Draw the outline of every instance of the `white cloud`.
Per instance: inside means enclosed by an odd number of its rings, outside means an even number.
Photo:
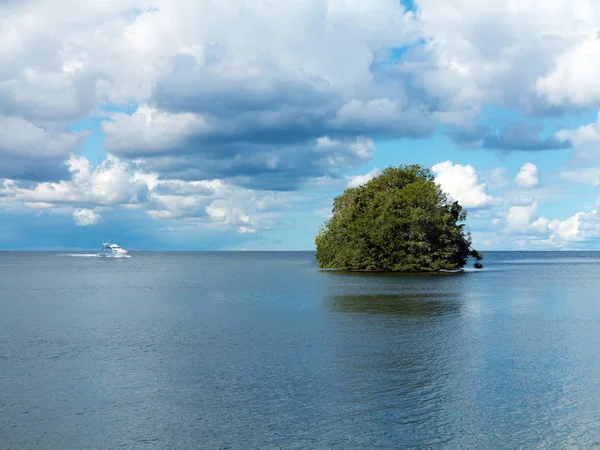
[[[560,174],[561,177],[570,182],[575,183],[580,183],[585,184],[596,187],[600,186],[600,167],[587,167],[589,168],[584,168],[562,172]]]
[[[480,182],[477,174],[473,166],[469,165],[464,166],[459,164],[454,164],[450,161],[446,161],[432,166],[432,171],[435,175],[435,181],[441,185],[442,189],[465,208],[476,208],[488,206],[494,203],[494,198],[486,193],[486,185]]]
[[[444,94],[458,107],[462,105],[465,109],[480,107],[485,101],[505,106],[526,109],[543,108],[546,101],[538,96],[546,94],[546,90],[536,91],[536,82],[554,71],[556,59],[573,46],[588,39],[589,34],[596,32],[597,24],[595,19],[599,6],[588,0],[569,1],[565,0],[534,0],[519,3],[494,0],[479,2],[468,0],[420,0],[418,18],[424,35],[430,37],[428,51],[436,63],[424,70],[423,78],[429,89]]]
[[[506,230],[511,233],[537,235],[544,234],[547,230],[548,223],[547,219],[539,218],[537,213],[538,207],[537,203],[533,202],[532,204],[522,206],[520,205],[511,205],[505,218]]]
[[[546,76],[538,78],[536,85],[537,92],[545,97],[550,104],[557,105],[573,105],[579,107],[596,106],[600,100],[600,87],[597,82],[597,78],[600,71],[600,42],[595,30],[591,30],[589,38],[574,44],[556,58],[554,70]]]
[[[600,218],[595,210],[589,213],[579,212],[563,221],[554,220],[549,223],[548,227],[551,233],[551,240],[567,243],[572,242],[583,242],[600,237]]]
[[[120,113],[113,114],[111,120],[102,122],[102,128],[106,136],[106,147],[111,152],[126,156],[130,154],[133,156],[137,155],[136,150],[143,149],[145,155],[156,154],[168,154],[181,145],[185,145],[187,139],[198,136],[209,130],[209,126],[201,116],[190,113],[179,113],[173,114],[159,111],[142,105],[131,115]]]
[[[164,177],[198,180],[246,171],[237,181],[252,179],[303,164],[295,177],[287,176],[288,183],[320,175],[324,163],[354,165],[352,158],[321,160],[308,144],[327,134],[343,141],[427,136],[437,124],[471,124],[486,103],[526,110],[546,108],[548,99],[562,104],[569,99],[580,105],[595,101],[596,71],[583,56],[597,51],[595,18],[600,7],[589,0],[530,1],[523,5],[499,0],[476,2],[465,0],[420,0],[417,14],[407,11],[397,0],[280,2],[236,0],[230,2],[149,0],[108,0],[92,5],[76,5],[65,0],[34,0],[23,2],[2,2],[0,16],[0,113],[15,120],[22,120],[59,138],[68,122],[83,118],[104,106],[147,105],[130,114],[116,112],[103,126],[109,151],[120,157],[156,158],[150,166]],[[369,146],[348,145],[360,162],[373,154]],[[389,61],[390,50],[407,48],[400,61]],[[8,151],[20,155],[19,146],[11,143]],[[289,157],[307,148],[307,157]],[[0,140],[12,138],[10,133],[0,133]],[[58,156],[67,159],[68,150]]]
[[[316,180],[337,179],[355,186],[367,180],[371,173],[348,179],[342,176],[375,156],[375,141],[429,135],[437,124],[472,125],[487,104],[544,117],[544,113],[597,106],[600,102],[598,21],[600,4],[589,0],[533,0],[525,2],[454,0],[418,0],[418,13],[406,12],[398,0],[309,0],[298,2],[255,0],[210,1],[130,0],[91,2],[31,0],[0,2],[0,177],[10,179],[0,185],[0,202],[32,209],[94,210],[97,206],[146,210],[155,219],[208,223],[245,233],[269,228],[298,195],[288,191],[302,188]],[[498,207],[496,195],[508,203],[507,217],[514,232],[541,233],[561,242],[589,226],[588,212],[557,222],[538,217],[536,203],[544,200],[536,189],[536,198],[495,192],[506,187],[507,179],[500,170],[479,176],[473,167],[446,162],[434,166],[437,182],[466,208]],[[85,136],[70,131],[70,124],[105,109],[110,111],[102,125],[106,146],[112,156],[96,168],[78,154]],[[592,123],[575,129],[559,131],[555,137],[580,147],[600,144],[600,124]],[[533,165],[522,168],[514,183],[523,190],[538,186],[540,177]],[[562,174],[563,179],[598,185],[596,169],[573,169]]]
[[[504,232],[509,236],[514,236],[521,246],[534,245],[538,247],[553,248],[569,248],[574,244],[587,242],[600,238],[600,217],[595,210],[588,213],[584,212],[578,212],[563,220],[555,219],[551,220],[538,215],[538,204],[534,202],[526,206],[511,206],[504,220]]]
[[[516,196],[512,195],[508,195],[507,198],[508,201],[511,206],[529,206],[535,203],[535,198],[531,196],[517,195]]]
[[[354,188],[358,187],[367,183],[375,177],[379,175],[381,171],[376,167],[369,172],[365,174],[359,175],[352,177],[345,177],[349,180],[347,186],[348,188]]]
[[[362,137],[358,137],[354,140],[345,142],[332,139],[327,136],[317,138],[316,143],[314,147],[317,155],[321,156],[325,167],[332,168],[346,167],[351,166],[353,161],[359,162],[363,162],[371,159],[375,152],[376,148],[372,139]]]
[[[20,118],[8,117],[0,115],[0,153],[15,156],[44,158],[53,159],[67,156],[76,149],[81,142],[81,134],[56,133],[44,129]]]
[[[537,166],[531,163],[525,163],[521,168],[514,181],[516,186],[520,188],[529,189],[534,187],[538,185],[539,180],[538,175],[538,171]]]
[[[579,147],[590,145],[596,145],[600,143],[600,111],[597,117],[597,122],[583,125],[574,130],[564,129],[556,133],[557,138],[562,141],[571,140],[574,146]]]
[[[407,102],[401,92],[383,95],[371,72],[373,62],[383,57],[389,48],[401,47],[419,39],[414,17],[396,0],[374,0],[366,4],[353,1],[310,0],[306,2],[280,2],[237,0],[231,2],[148,0],[108,0],[92,5],[75,5],[65,0],[0,3],[0,114],[56,134],[72,121],[84,118],[104,107],[129,109],[132,104],[144,105],[132,113],[116,112],[102,125],[108,150],[115,156],[147,159],[153,156],[152,170],[171,177],[198,180],[248,171],[241,176],[228,178],[250,184],[260,171],[290,171],[302,165],[296,176],[286,177],[294,188],[304,179],[321,175],[323,164],[350,164],[370,158],[374,150],[369,134],[420,135],[431,132],[426,110],[416,102]],[[335,133],[355,158],[324,159],[308,144],[328,133]],[[0,126],[0,142],[7,141],[6,151],[23,159],[22,145],[13,144],[14,134]],[[30,171],[20,169],[0,176],[25,177]],[[58,156],[63,162],[74,149],[64,147]],[[45,139],[47,156],[54,148],[52,139]],[[365,105],[363,109],[352,108],[352,104]],[[386,124],[381,123],[380,114],[386,115]],[[4,164],[0,148],[0,167]],[[58,134],[54,139],[70,137]],[[23,137],[34,133],[19,133]]]
[[[2,106],[0,105],[0,177],[31,179],[43,179],[60,177],[63,173],[61,166],[63,162],[70,154],[79,150],[87,133],[69,133],[61,131],[59,127],[47,126],[39,126],[22,118],[2,115]],[[3,100],[0,94],[0,104]]]
[[[0,205],[10,208],[20,205],[29,210],[51,210],[72,213],[76,224],[80,226],[96,225],[103,219],[94,211],[94,207],[121,208],[146,211],[153,219],[160,220],[194,222],[223,229],[233,228],[243,235],[269,229],[279,220],[280,210],[288,208],[298,197],[294,192],[260,191],[238,187],[217,179],[197,181],[161,180],[157,174],[144,172],[140,168],[110,155],[103,163],[94,169],[85,157],[71,157],[67,164],[72,178],[68,181],[35,183],[30,186],[6,178],[0,185]]]
[[[76,225],[81,227],[90,226],[96,225],[102,223],[103,221],[102,217],[97,213],[92,210],[88,209],[78,209],[73,212],[73,218]]]
[[[31,188],[25,188],[13,181],[0,190],[0,195],[13,201],[28,202],[41,202],[53,204],[94,205],[108,205],[137,204],[145,201],[148,191],[148,186],[142,181],[131,178],[131,170],[127,164],[110,155],[94,170],[86,158],[72,156],[67,163],[71,177],[71,181],[49,182],[43,182],[36,184]]]

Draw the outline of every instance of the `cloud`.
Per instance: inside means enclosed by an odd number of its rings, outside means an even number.
[[[582,147],[588,145],[596,145],[600,143],[600,112],[599,112],[595,123],[588,124],[581,126],[576,129],[563,129],[556,133],[557,140],[565,141],[570,141],[577,147]]]
[[[224,229],[232,228],[243,234],[253,233],[259,230],[269,230],[278,220],[280,211],[299,199],[294,193],[271,191],[259,191],[238,187],[218,179],[196,181],[174,180],[161,180],[157,173],[145,172],[138,166],[109,155],[107,159],[94,169],[85,157],[71,157],[68,162],[68,169],[71,174],[70,181],[23,183],[5,178],[0,185],[0,206],[15,208],[17,204],[26,210],[48,210],[72,213],[76,224],[83,226],[95,224],[102,218],[93,209],[98,208],[110,209],[115,208],[143,211],[156,220],[191,222]]]
[[[538,185],[539,180],[538,175],[538,171],[537,166],[531,163],[525,163],[521,168],[514,181],[516,186],[520,188],[529,189],[534,187]]]
[[[0,114],[0,177],[34,180],[56,179],[66,174],[62,163],[70,154],[79,150],[86,135],[85,133],[67,133],[43,128],[21,118],[4,116]]]
[[[523,122],[516,122],[508,125],[497,135],[489,135],[484,138],[482,142],[482,147],[490,149],[510,150],[534,151],[564,149],[571,148],[573,144],[568,140],[562,141],[553,136],[548,137],[544,139],[540,137],[540,133],[543,127]]]
[[[595,210],[589,213],[579,212],[563,221],[555,220],[549,223],[548,227],[551,233],[550,240],[568,243],[571,242],[587,242],[600,237],[600,218]]]
[[[600,100],[600,88],[597,82],[597,76],[600,71],[600,40],[595,30],[589,30],[588,37],[579,42],[573,44],[555,58],[555,66],[550,73],[537,79],[535,87],[538,93],[552,105],[569,106],[583,108],[597,105]]]
[[[295,193],[257,190],[241,188],[227,183],[221,180],[200,181],[166,180],[155,179],[155,184],[150,190],[148,203],[142,206],[154,220],[161,220],[187,222],[214,227],[223,230],[232,229],[241,234],[252,234],[258,231],[271,230],[279,221],[281,211],[286,209],[299,200]]]
[[[296,190],[308,179],[331,175],[341,170],[355,168],[361,163],[370,159],[376,150],[372,139],[360,136],[342,139],[324,135],[305,140],[286,142],[289,138],[271,136],[263,142],[259,136],[252,137],[256,129],[236,129],[235,124],[227,120],[205,119],[195,113],[174,113],[158,112],[155,108],[141,107],[130,116],[122,113],[114,114],[110,121],[105,121],[102,126],[106,136],[106,147],[112,154],[132,160],[142,159],[147,170],[160,173],[163,177],[190,180],[215,179],[227,179],[240,186],[269,190]],[[288,134],[292,135],[298,131],[289,129]]]
[[[387,0],[377,0],[366,5],[356,3],[312,1],[302,4],[265,5],[240,0],[231,8],[215,3],[189,4],[177,7],[159,5],[152,12],[140,14],[128,28],[130,36],[154,34],[151,39],[165,54],[148,50],[146,57],[155,75],[142,107],[132,114],[115,114],[103,124],[108,152],[117,156],[134,160],[143,158],[149,170],[158,172],[165,177],[184,179],[222,178],[249,188],[288,190],[298,189],[308,179],[329,175],[336,169],[354,169],[364,158],[353,150],[357,143],[380,138],[425,137],[434,131],[436,110],[407,95],[404,88],[397,89],[372,76],[372,63],[392,47],[406,45],[417,39],[413,14],[406,14],[401,4]],[[318,144],[323,137],[341,143],[327,155]],[[294,17],[294,21],[282,23],[281,17]],[[305,35],[300,45],[296,35]],[[249,15],[243,12],[247,8],[255,12]]]
[[[13,201],[37,203],[58,204],[68,204],[85,207],[103,205],[114,205],[137,204],[146,200],[148,193],[148,187],[145,182],[131,177],[129,166],[111,155],[94,170],[86,157],[72,157],[67,161],[68,170],[71,174],[71,179],[57,182],[42,182],[35,184],[31,187],[23,187],[14,181],[4,185],[4,189],[0,189],[0,195]]]
[[[558,1],[549,9],[539,0],[517,7],[497,0],[482,5],[464,1],[421,0],[416,14],[394,0],[375,0],[368,2],[311,0],[299,3],[238,0],[231,3],[183,0],[176,3],[164,0],[108,0],[96,5],[74,5],[68,1],[35,1],[2,3],[0,44],[0,115],[32,124],[52,134],[64,133],[69,122],[85,118],[101,107],[130,110],[132,105],[143,105],[135,112],[114,113],[103,125],[108,152],[124,159],[144,159],[148,169],[174,179],[228,178],[241,185],[261,189],[297,189],[310,178],[324,176],[330,169],[313,144],[325,135],[344,144],[361,139],[423,138],[432,134],[439,123],[459,127],[448,135],[461,145],[473,146],[482,141],[487,148],[536,150],[569,147],[565,142],[540,137],[534,126],[512,125],[496,136],[488,134],[487,124],[474,125],[484,105],[497,105],[533,114],[557,113],[565,101],[548,103],[550,85],[563,85],[561,72],[569,71],[569,54],[583,55],[594,49],[595,23],[582,20],[568,1]],[[19,154],[10,160],[14,168],[3,176],[31,178],[36,165]],[[340,160],[340,169],[356,169],[356,160]],[[66,151],[54,159],[66,160],[71,152]],[[585,74],[593,71],[572,69],[574,73]]]
[[[534,151],[564,149],[572,148],[572,144],[569,138],[565,137],[562,139],[556,136],[550,136],[544,139],[539,135],[544,126],[521,122],[514,122],[505,126],[499,133],[495,133],[489,125],[478,125],[465,128],[455,127],[445,133],[452,141],[461,146],[467,148],[482,148],[513,151]]]
[[[351,188],[355,188],[365,184],[375,177],[380,174],[381,171],[377,168],[375,168],[369,172],[365,174],[359,175],[352,177],[345,177],[349,180],[347,186],[347,187]]]
[[[488,187],[492,189],[498,189],[503,188],[509,184],[509,180],[506,176],[506,168],[502,167],[498,167],[484,173],[483,177],[485,180]]]
[[[481,148],[481,142],[490,132],[490,127],[486,125],[476,125],[465,128],[454,128],[446,132],[446,134],[451,140],[457,144],[467,148]]]
[[[376,0],[367,4],[313,0],[301,4],[236,1],[229,5],[217,2],[122,0],[109,0],[88,8],[64,2],[31,1],[1,5],[0,58],[0,115],[25,121],[44,130],[65,130],[69,123],[80,119],[107,105],[111,111],[142,105],[134,114],[114,113],[103,125],[108,152],[121,158],[148,159],[148,168],[166,177],[196,179],[226,176],[244,185],[268,189],[297,189],[306,179],[327,173],[330,159],[314,149],[316,140],[325,136],[346,144],[381,136],[422,137],[434,131],[433,111],[399,91],[389,90],[372,77],[370,65],[390,48],[406,45],[418,39],[414,18],[401,4],[388,0]],[[20,154],[14,157],[15,170],[5,170],[4,177],[27,177],[26,159]],[[65,146],[64,152],[55,157],[58,167],[73,151]],[[346,169],[356,167],[354,160],[334,157]]]
[[[435,180],[442,188],[448,194],[466,208],[479,208],[492,205],[495,199],[486,193],[486,185],[479,182],[479,178],[473,166],[469,165],[464,166],[459,164],[454,164],[450,161],[446,161],[432,166],[432,171],[435,176]]]
[[[549,221],[547,219],[538,217],[538,204],[535,202],[524,205],[511,205],[505,219],[506,231],[517,234],[540,235],[544,235],[548,230],[548,225]]]
[[[88,209],[78,209],[73,212],[73,218],[76,225],[80,227],[93,226],[102,223],[103,221],[102,217],[97,213],[92,210]]]
[[[535,203],[535,198],[531,196],[518,195],[514,196],[510,195],[507,198],[508,202],[511,206],[515,206],[522,207],[530,206]]]
[[[576,244],[581,244],[594,241],[600,237],[600,217],[596,210],[589,212],[578,212],[563,220],[556,219],[552,220],[538,215],[538,203],[534,202],[528,205],[514,205],[510,207],[504,221],[504,232],[509,236],[518,237],[519,243],[545,247],[569,248]]]
[[[600,168],[596,167],[588,167],[569,171],[561,172],[560,175],[563,179],[573,183],[580,183],[590,185],[596,187],[600,186]]]
[[[112,115],[111,120],[102,122],[102,128],[106,137],[106,147],[112,154],[125,157],[138,157],[175,154],[193,138],[198,137],[210,130],[209,126],[202,117],[191,113],[185,113],[169,114],[147,106],[141,106],[131,115],[123,113],[116,113]]]
[[[599,105],[598,64],[588,58],[598,53],[597,22],[600,5],[586,0],[529,2],[420,0],[416,14],[396,0],[279,2],[236,0],[230,2],[146,0],[110,0],[81,4],[62,0],[21,2],[0,2],[0,199],[1,205],[72,214],[76,210],[100,211],[108,222],[104,208],[130,209],[161,220],[228,228],[242,234],[274,227],[281,212],[302,198],[320,179],[345,184],[350,170],[361,174],[361,166],[376,154],[376,143],[391,139],[426,138],[443,126],[449,139],[463,147],[520,151],[534,151],[598,145],[600,138],[598,123],[547,135],[539,124],[545,118]],[[488,194],[490,189],[505,189],[506,177],[499,172],[478,175],[473,167],[448,162],[439,164],[436,178],[452,196],[469,208],[497,207],[501,193]],[[103,120],[99,137],[110,156],[95,169],[80,153],[87,135],[72,130],[96,127],[100,116]],[[541,200],[537,197],[502,195],[507,207],[528,207]],[[593,169],[572,169],[561,177],[572,180],[579,172],[587,183],[597,183]],[[507,109],[513,117],[526,117],[526,122],[504,124],[495,115]],[[513,209],[511,218],[530,217],[526,230],[538,219],[524,210]],[[534,184],[531,176],[519,175],[516,184]],[[546,237],[564,235],[547,227]],[[572,222],[586,226],[583,216]]]

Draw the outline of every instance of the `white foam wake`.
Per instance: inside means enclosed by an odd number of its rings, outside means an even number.
[[[73,253],[71,254],[67,254],[63,256],[67,256],[72,257],[95,258],[110,258],[108,259],[117,258],[129,258],[132,256],[127,254],[121,255],[107,255],[95,254],[91,254],[85,253],[87,254],[79,253]]]

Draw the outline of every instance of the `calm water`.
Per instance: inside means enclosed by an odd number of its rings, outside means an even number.
[[[0,253],[0,448],[205,448],[209,449],[290,448],[520,448],[593,447],[600,446],[600,253],[486,253],[484,271],[428,276],[353,274],[318,271],[311,253],[135,253],[132,258],[112,260],[53,253]]]

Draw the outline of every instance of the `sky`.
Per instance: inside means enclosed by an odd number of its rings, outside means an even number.
[[[431,169],[442,188],[468,210],[467,227],[478,250],[600,250],[600,3],[593,0],[173,0],[0,0],[0,250],[58,250],[95,249],[108,240],[132,250],[313,250],[316,230],[330,216],[333,199],[347,188],[363,184],[389,166],[418,163]]]

